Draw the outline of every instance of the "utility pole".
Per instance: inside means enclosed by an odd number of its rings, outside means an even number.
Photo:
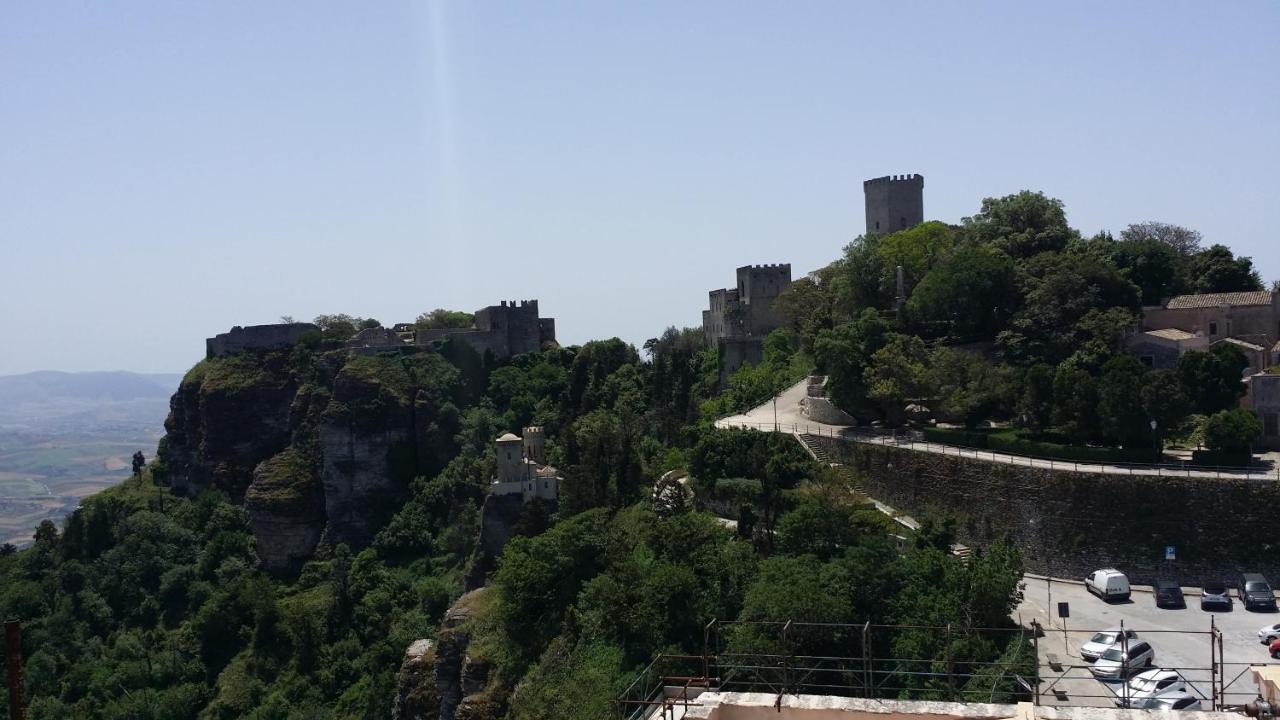
[[[5,632],[9,701],[9,720],[25,720],[24,684],[23,677],[23,667],[21,651],[21,630],[19,620],[7,620],[5,624]]]

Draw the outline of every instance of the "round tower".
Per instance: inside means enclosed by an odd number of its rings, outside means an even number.
[[[523,428],[523,438],[524,456],[540,465],[546,465],[545,435],[542,426],[531,426]]]
[[[496,439],[497,482],[517,482],[522,480],[521,468],[523,460],[521,452],[521,439],[513,434],[508,432]]]

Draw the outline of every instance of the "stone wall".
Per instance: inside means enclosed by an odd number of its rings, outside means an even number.
[[[759,364],[763,359],[763,338],[744,338],[734,339],[722,338],[719,342],[719,377],[720,387],[726,387],[730,376],[745,364]]]
[[[1274,509],[1280,501],[1280,481],[1266,480],[1107,475],[1017,466],[830,438],[815,438],[828,446],[833,456],[857,471],[867,494],[906,513],[949,513],[957,519],[958,541],[979,548],[1007,534],[1021,550],[1027,571],[1067,578],[1082,578],[1090,571],[1111,565],[1127,573],[1134,583],[1149,584],[1157,574],[1172,569],[1186,586],[1214,576],[1229,578],[1242,571],[1261,572],[1274,582],[1280,582],[1280,540],[1275,532]],[[1179,559],[1169,567],[1163,561],[1165,546],[1175,546]]]
[[[807,396],[800,401],[801,414],[805,417],[820,423],[836,425],[857,425],[856,419],[838,408],[828,399],[824,397],[817,397]]]
[[[236,325],[227,333],[222,333],[206,340],[206,357],[219,357],[246,350],[261,349],[272,349],[292,346],[305,334],[312,331],[319,332],[318,326],[310,323],[287,323],[241,327]]]

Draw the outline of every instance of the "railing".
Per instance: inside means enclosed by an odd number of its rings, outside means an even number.
[[[850,428],[820,424],[752,422],[721,420],[715,424],[722,428],[738,428],[826,437],[870,444],[889,445],[921,452],[929,452],[1005,464],[1056,470],[1104,474],[1151,475],[1162,477],[1192,477],[1270,480],[1280,480],[1280,463],[1271,469],[1241,468],[1193,465],[1187,462],[1175,463],[1097,463],[1067,460],[1042,456],[1016,455],[987,450],[924,441],[922,432],[912,430]]]
[[[615,702],[620,720],[645,720],[675,717],[675,710],[699,704],[698,697],[705,691],[753,692],[777,695],[779,706],[786,695],[824,695],[850,697],[943,700],[962,702],[1060,704],[1112,707],[1138,706],[1139,701],[1127,679],[1098,677],[1088,661],[1057,653],[1057,629],[1046,629],[1033,621],[1029,627],[997,628],[792,622],[712,622],[707,626],[704,656],[661,655],[647,667]],[[1205,710],[1237,709],[1258,695],[1247,669],[1264,663],[1224,662],[1222,632],[1211,622],[1208,630],[1133,630],[1155,649],[1157,663],[1151,667],[1174,673]],[[1161,664],[1160,638],[1188,635],[1204,639],[1205,663]],[[919,634],[907,647],[931,647],[932,658],[904,657],[894,651],[905,632]],[[998,650],[999,659],[985,662],[965,659],[963,653],[976,640]],[[1130,678],[1147,667],[1125,668],[1122,676]],[[1079,629],[1071,633],[1077,640],[1098,631]],[[672,668],[683,668],[683,674],[669,674]]]

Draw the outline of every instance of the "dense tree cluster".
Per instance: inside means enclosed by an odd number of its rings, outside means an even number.
[[[827,374],[829,395],[836,404],[864,420],[879,419],[894,426],[908,420],[905,408],[913,403],[928,408],[937,419],[975,428],[991,420],[1010,421],[1031,437],[1127,447],[1149,447],[1170,433],[1189,434],[1188,417],[1197,420],[1234,406],[1241,394],[1240,373],[1248,364],[1236,349],[1222,346],[1185,355],[1177,372],[1151,371],[1125,350],[1125,338],[1136,328],[1140,308],[1177,294],[1255,290],[1263,285],[1249,258],[1237,257],[1220,244],[1204,248],[1198,232],[1154,221],[1128,226],[1117,240],[1105,232],[1087,239],[1068,225],[1063,203],[1039,193],[1026,192],[984,200],[978,213],[956,226],[931,221],[893,234],[861,236],[848,245],[839,260],[786,290],[777,302],[799,347],[809,350],[819,372]],[[902,267],[904,298],[896,298],[895,268]]]

